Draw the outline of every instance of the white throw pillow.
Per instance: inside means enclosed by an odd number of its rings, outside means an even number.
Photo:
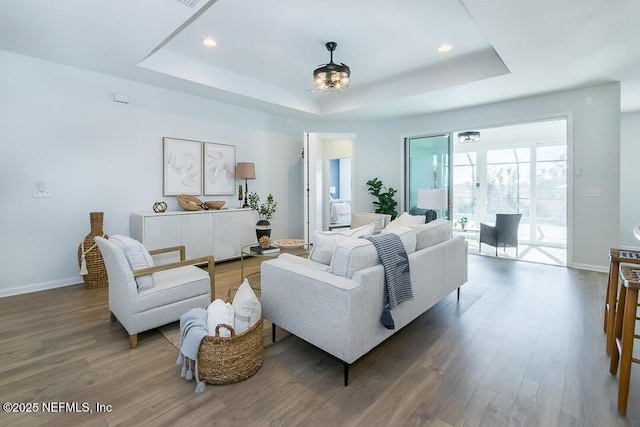
[[[405,212],[397,218],[397,224],[403,226],[409,226],[414,225],[425,224],[425,215],[412,215],[406,212]]]
[[[207,324],[209,331],[209,335],[215,336],[215,330],[217,325],[224,324],[231,326],[235,329],[234,322],[235,318],[234,313],[234,308],[231,303],[226,303],[221,299],[215,299],[207,308]],[[222,337],[230,337],[232,332],[227,328],[221,327],[218,334]]]
[[[262,314],[261,309],[261,304],[246,278],[237,290],[232,302],[235,314],[235,324],[234,328],[237,334],[239,334],[247,330],[257,323],[260,319]]]
[[[132,270],[137,270],[154,266],[153,260],[147,249],[138,241],[127,236],[119,235],[114,235],[109,237],[109,241],[110,241],[120,247],[124,254]],[[154,285],[152,274],[140,276],[135,278],[138,290],[139,291],[153,288]]]
[[[420,250],[425,248],[442,242],[452,238],[452,222],[445,219],[437,219],[425,224],[411,226],[409,227],[416,231],[417,242],[416,243],[416,250]]]
[[[341,241],[337,246],[331,261],[330,272],[336,275],[351,278],[355,272],[381,263],[377,250],[371,241],[366,239],[358,238],[349,238]],[[416,245],[416,235],[415,231],[408,227],[398,226],[389,232],[399,236],[408,254],[414,253]]]
[[[373,234],[376,224],[372,223],[353,229],[349,229],[342,231],[333,231],[315,232],[315,242],[309,257],[312,261],[318,262],[326,265],[330,265],[333,253],[338,243],[342,240],[349,237],[355,237],[368,236]]]

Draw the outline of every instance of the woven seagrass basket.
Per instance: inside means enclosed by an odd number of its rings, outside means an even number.
[[[108,287],[108,278],[106,269],[102,255],[99,249],[95,244],[94,237],[101,236],[107,239],[109,238],[103,231],[103,212],[90,212],[90,223],[91,231],[83,240],[79,245],[77,254],[78,260],[78,265],[81,266],[82,262],[83,247],[86,252],[85,257],[86,266],[87,270],[87,274],[82,276],[86,288],[89,289]]]
[[[236,334],[233,328],[228,325],[217,325],[214,336],[207,336],[202,339],[198,355],[198,369],[199,379],[208,383],[218,385],[235,383],[254,375],[262,365],[263,357],[263,317],[255,325],[240,334]],[[224,327],[231,331],[231,337],[220,337],[219,330]],[[231,289],[228,294],[235,290]]]

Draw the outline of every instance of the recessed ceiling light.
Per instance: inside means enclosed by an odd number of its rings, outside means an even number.
[[[210,47],[214,47],[217,46],[217,42],[214,39],[210,38],[206,38],[202,40],[202,43],[206,46]]]
[[[447,52],[453,49],[453,45],[452,45],[448,43],[442,43],[438,49],[438,52]]]

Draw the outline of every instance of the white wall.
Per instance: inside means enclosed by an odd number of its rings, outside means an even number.
[[[640,224],[640,174],[638,174],[640,158],[640,140],[637,135],[640,135],[640,112],[623,114],[621,118],[621,142],[620,155],[621,159],[620,170],[620,188],[621,210],[620,233],[621,239],[620,243],[622,247],[640,249],[640,242],[634,238],[631,232],[632,228]]]
[[[236,145],[237,160],[256,162],[257,179],[249,182],[249,191],[256,191],[264,197],[271,191],[279,203],[278,210],[272,222],[274,238],[302,238],[302,182],[301,148],[304,126],[298,121],[203,99],[82,70],[0,51],[0,194],[2,198],[0,213],[1,234],[0,245],[0,296],[81,282],[77,262],[77,246],[89,231],[89,211],[104,211],[104,229],[107,234],[129,234],[129,216],[132,211],[151,211],[154,201],[165,200],[171,210],[179,209],[174,197],[162,197],[162,137],[166,136]],[[46,180],[54,197],[47,199],[32,199],[32,187],[38,180]],[[128,94],[132,100],[129,105],[112,102],[113,92]],[[202,196],[204,200],[225,199],[230,207],[239,204],[235,196]]]

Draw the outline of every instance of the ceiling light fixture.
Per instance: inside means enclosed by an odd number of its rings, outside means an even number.
[[[478,131],[464,131],[466,132],[462,132],[458,133],[458,139],[460,143],[468,143],[475,142],[479,141],[480,137],[480,132]]]
[[[350,68],[342,62],[340,65],[333,63],[333,52],[337,46],[337,42],[329,42],[324,45],[330,53],[330,62],[314,70],[313,74],[315,87],[317,90],[333,92],[348,88],[350,83]]]
[[[448,43],[442,43],[438,49],[438,52],[445,53],[443,52],[447,52],[453,49],[453,45],[452,45]]]
[[[214,39],[210,38],[206,38],[202,40],[202,43],[206,46],[210,47],[214,47],[217,46],[217,42]]]

